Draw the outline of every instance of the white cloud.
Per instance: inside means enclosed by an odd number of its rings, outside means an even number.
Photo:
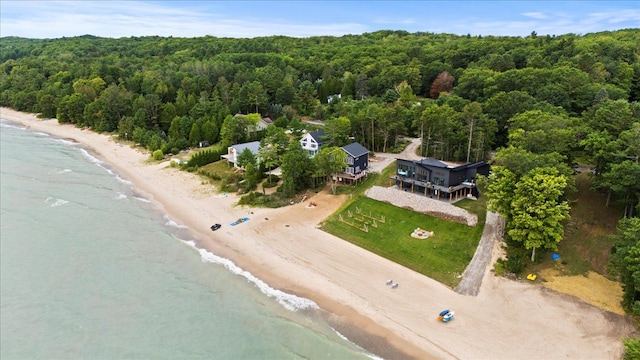
[[[547,19],[548,17],[547,15],[541,12],[529,12],[521,14],[524,16],[536,19]]]
[[[239,19],[215,10],[215,3],[206,2],[207,8],[171,8],[159,3],[131,2],[115,2],[49,1],[45,2],[10,2],[12,16],[3,16],[0,26],[2,36],[18,36],[36,38],[53,38],[75,36],[88,34],[106,37],[121,37],[155,35],[181,37],[193,37],[209,35],[220,37],[251,37],[275,35],[282,35],[303,37],[318,35],[333,35],[356,34],[368,31],[368,27],[359,23],[297,24],[282,20],[246,17]],[[3,14],[5,5],[3,0]]]
[[[634,8],[623,9],[618,2],[601,2],[597,10],[589,11],[572,3],[552,2],[541,11],[524,11],[520,2],[513,8],[496,4],[497,10],[483,12],[473,7],[466,8],[467,12],[450,13],[443,5],[414,7],[412,2],[401,2],[412,5],[404,8],[400,6],[385,7],[381,1],[379,6],[371,5],[365,11],[354,12],[352,16],[344,16],[346,10],[338,12],[343,20],[336,20],[329,7],[322,13],[317,9],[326,9],[314,2],[273,2],[274,6],[259,7],[267,2],[244,3],[239,6],[233,2],[202,1],[176,2],[103,1],[26,1],[0,0],[0,36],[18,36],[34,38],[55,38],[89,34],[106,37],[123,37],[152,35],[182,37],[195,37],[209,35],[220,37],[251,37],[277,35],[304,37],[319,35],[341,36],[345,34],[359,34],[384,29],[402,29],[413,32],[420,31],[439,33],[510,36],[526,36],[535,30],[539,35],[547,34],[584,33],[625,28],[640,28],[640,9]],[[256,9],[248,8],[252,3]]]

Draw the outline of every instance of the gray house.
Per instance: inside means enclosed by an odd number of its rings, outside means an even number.
[[[363,177],[366,176],[369,163],[369,151],[363,146],[356,142],[340,147],[347,154],[347,162],[345,172],[337,175],[340,181],[356,182]]]
[[[411,160],[397,159],[397,170],[395,175],[389,179],[399,187],[407,191],[424,194],[426,196],[439,198],[444,197],[451,200],[466,196],[470,194],[478,198],[479,194],[475,182],[476,174],[488,175],[489,171],[489,165],[485,162],[468,163],[459,165],[447,163],[431,158],[426,158],[417,161]]]

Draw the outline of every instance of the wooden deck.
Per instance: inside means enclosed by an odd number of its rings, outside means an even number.
[[[447,187],[431,184],[431,183],[395,175],[390,177],[390,182],[403,188],[409,190],[413,193],[418,193],[438,199],[445,199],[451,202],[465,198],[472,193],[472,189],[476,187],[476,183],[464,182],[455,186]]]

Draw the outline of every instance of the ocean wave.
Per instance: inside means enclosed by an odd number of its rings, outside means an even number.
[[[126,180],[121,177],[116,173],[107,167],[101,164],[105,163],[104,162],[90,154],[86,149],[81,148],[80,150],[85,157],[87,157],[89,160],[103,169],[108,173],[113,176],[120,182],[127,185],[131,185],[133,183],[130,181]]]
[[[330,327],[333,332],[339,337],[344,340],[352,344],[358,348],[364,355],[373,360],[384,360],[384,359],[375,355],[370,353],[360,346],[354,343],[334,328]]]
[[[166,215],[163,217],[167,220],[165,224],[167,226],[175,227],[181,229],[187,229],[188,227],[186,226],[177,224],[177,223],[167,216]]]
[[[256,286],[262,293],[271,298],[275,298],[277,302],[290,311],[295,311],[307,309],[319,309],[319,306],[311,300],[304,298],[275,289],[271,287],[263,281],[255,276],[251,273],[235,265],[231,260],[220,257],[204,249],[199,248],[195,246],[195,241],[182,241],[197,250],[200,254],[203,261],[222,265],[234,274],[241,276],[245,278]]]
[[[118,193],[118,196],[116,196],[116,199],[127,199],[127,195],[126,195],[122,193]]]
[[[126,180],[121,177],[118,175],[114,173],[115,174],[113,174],[118,181],[122,183],[127,185],[131,185],[132,184],[131,181]]]
[[[55,168],[48,173],[51,174],[63,174],[68,172],[72,172],[72,170],[70,169],[63,169]]]
[[[62,199],[55,199],[51,197],[48,197],[45,201],[46,204],[49,204],[50,207],[58,207],[66,204],[70,202],[69,201]]]
[[[114,177],[115,177],[116,180],[123,184],[129,185],[133,184],[130,181],[126,180],[121,177],[116,173],[110,169],[100,164],[97,164],[98,166],[102,168],[108,173]]]
[[[101,164],[102,162],[102,161],[92,155],[85,149],[81,148],[80,150],[82,154],[86,157],[92,162],[96,164]]]
[[[3,120],[0,124],[1,127],[5,127],[19,130],[23,130],[23,131],[27,130],[27,127],[19,125],[16,125],[5,122],[4,118]]]
[[[66,145],[70,145],[73,146],[78,145],[78,143],[71,140],[58,138],[56,140]]]
[[[133,197],[134,199],[145,203],[150,203],[151,201],[145,198],[134,196]]]
[[[37,131],[33,131],[33,135],[34,134],[46,137],[51,137],[51,135],[47,133]]]

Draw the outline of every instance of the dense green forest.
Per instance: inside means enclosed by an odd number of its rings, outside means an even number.
[[[249,121],[269,116],[279,128],[300,128],[300,118],[323,120],[333,140],[351,137],[373,151],[390,151],[403,136],[422,137],[421,155],[452,161],[492,160],[492,174],[485,182],[491,208],[507,218],[507,239],[511,247],[527,250],[534,260],[536,249],[553,249],[560,240],[569,207],[566,197],[573,187],[572,172],[577,162],[592,166],[593,187],[624,205],[624,217],[636,217],[640,196],[640,28],[580,35],[509,37],[480,37],[387,31],[337,37],[294,38],[277,36],[248,39],[135,37],[114,39],[89,36],[55,39],[0,38],[0,105],[102,131],[113,132],[157,152],[174,153],[204,140],[225,145],[250,140]],[[640,270],[638,256],[617,255],[615,263],[625,284],[626,306],[640,314]],[[639,254],[640,246],[637,223],[621,223],[617,254]],[[283,165],[283,178],[292,192],[304,187],[304,178],[288,183],[285,168],[299,168],[304,158],[294,146],[271,163]],[[256,115],[234,118],[237,113]]]

